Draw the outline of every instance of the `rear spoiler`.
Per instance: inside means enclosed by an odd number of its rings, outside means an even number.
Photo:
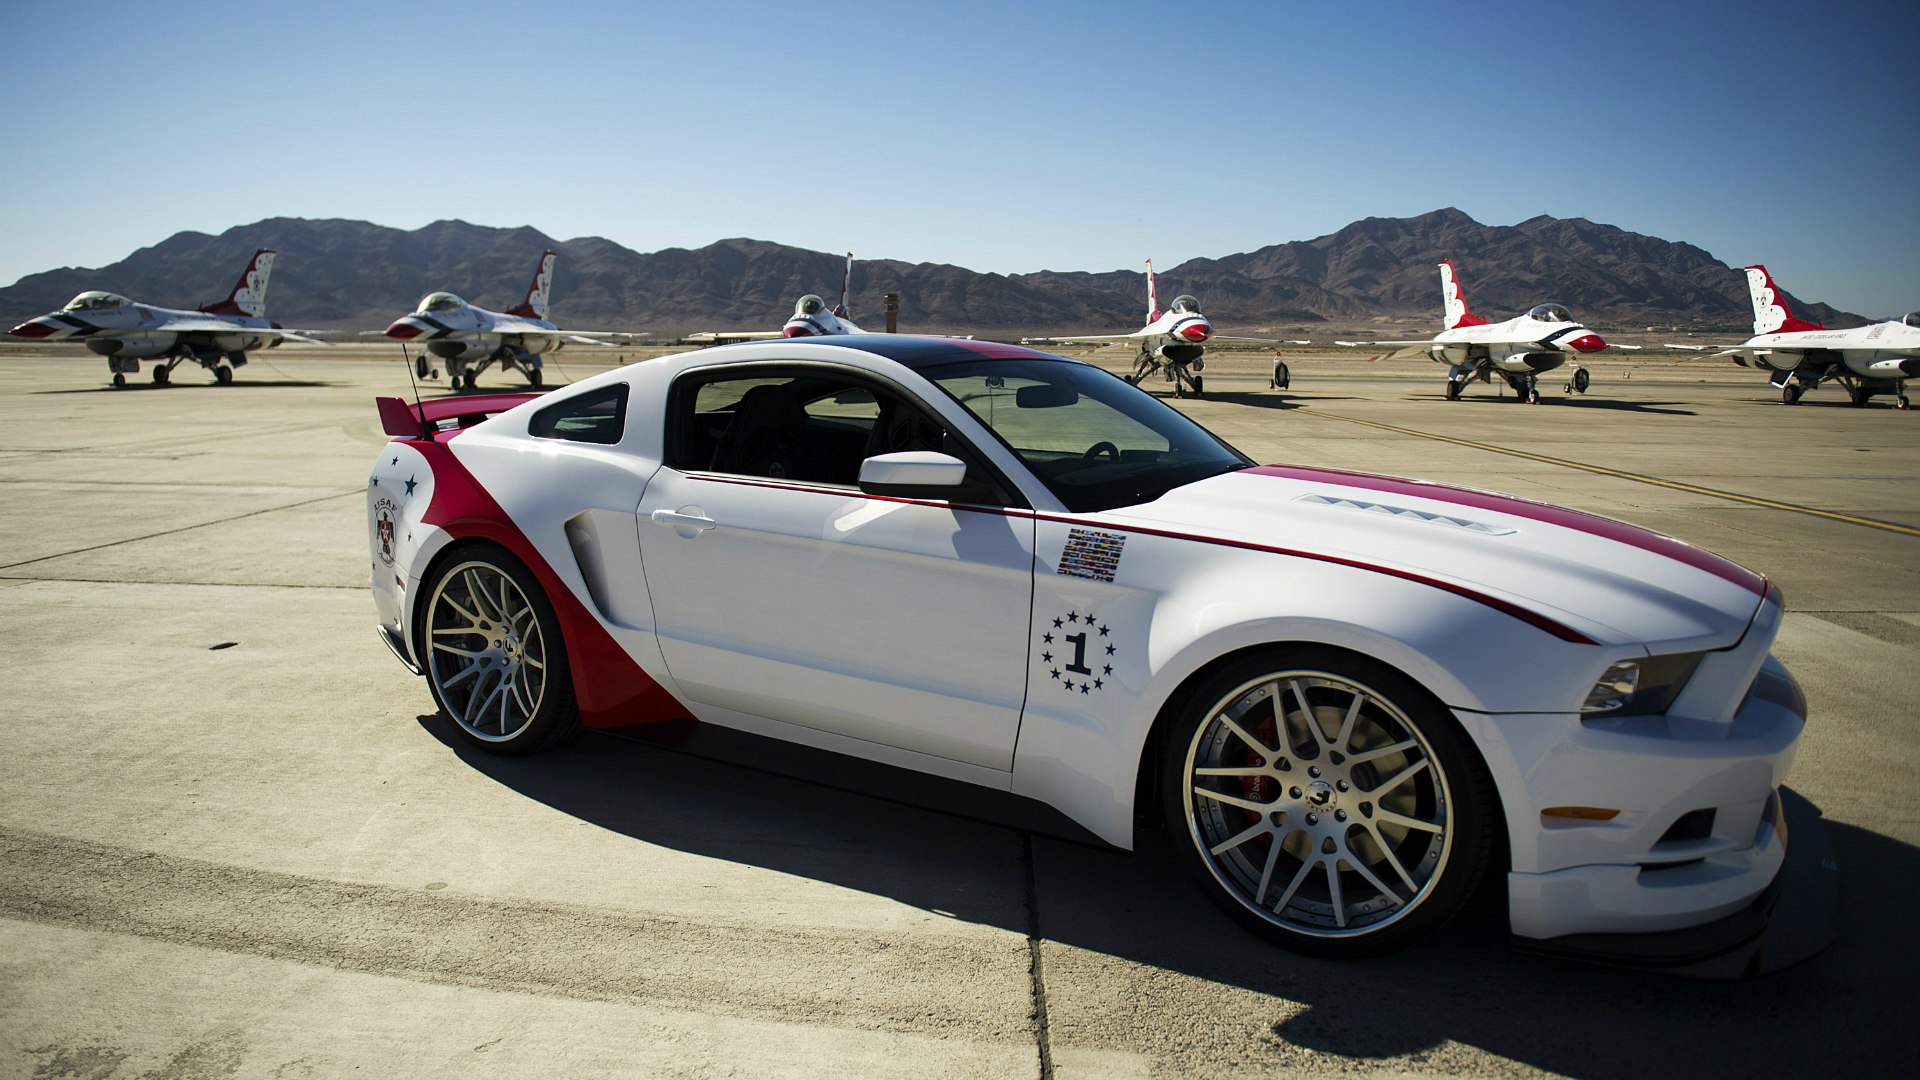
[[[411,404],[398,397],[376,397],[376,404],[385,434],[398,437],[432,438],[449,419],[457,429],[472,426],[491,416],[537,398],[539,393],[503,393],[481,395],[438,397]]]

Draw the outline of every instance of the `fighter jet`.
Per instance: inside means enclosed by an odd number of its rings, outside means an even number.
[[[718,344],[741,341],[762,340],[781,337],[803,337],[866,333],[863,329],[852,322],[848,313],[848,302],[853,255],[848,253],[840,301],[830,312],[818,294],[806,294],[797,301],[793,314],[779,331],[706,331],[690,335],[686,340],[703,344]]]
[[[567,341],[611,347],[615,341],[647,336],[612,332],[559,330],[548,318],[548,301],[556,252],[544,251],[522,302],[502,313],[474,306],[451,292],[437,291],[424,296],[415,312],[397,319],[384,332],[385,337],[404,342],[420,340],[427,351],[415,359],[416,373],[424,378],[430,374],[427,353],[446,362],[452,390],[474,390],[479,374],[492,364],[522,372],[532,387],[542,387],[543,354],[560,350]]]
[[[1108,335],[1080,335],[1023,339],[1023,344],[1066,344],[1128,342],[1137,345],[1133,372],[1124,378],[1136,386],[1158,372],[1174,385],[1174,397],[1182,397],[1189,388],[1196,399],[1203,395],[1205,345],[1210,341],[1238,341],[1277,344],[1279,339],[1216,334],[1194,295],[1177,295],[1166,312],[1158,310],[1157,285],[1151,258],[1147,260],[1147,316],[1145,325],[1133,333]],[[1270,388],[1287,388],[1291,376],[1284,361],[1275,360]],[[1292,344],[1311,344],[1307,340]]]
[[[1424,349],[1435,361],[1449,365],[1445,394],[1447,400],[1458,400],[1467,383],[1476,378],[1487,383],[1498,373],[1524,403],[1538,403],[1538,375],[1560,367],[1575,355],[1595,353],[1611,347],[1594,332],[1575,321],[1565,307],[1551,303],[1537,304],[1524,315],[1494,325],[1469,311],[1451,261],[1439,262],[1446,328],[1432,339],[1405,341],[1339,341],[1335,344],[1348,347],[1386,347],[1393,351]],[[1591,380],[1587,370],[1576,367],[1567,389],[1584,394]]]
[[[12,336],[37,340],[82,340],[88,350],[107,358],[115,388],[124,388],[128,375],[138,373],[140,359],[154,360],[151,378],[156,385],[169,384],[174,367],[189,359],[212,371],[217,385],[231,384],[235,370],[248,362],[246,350],[278,346],[284,339],[323,344],[305,332],[286,330],[265,319],[265,298],[275,251],[262,248],[255,252],[237,283],[222,302],[190,311],[140,304],[114,292],[88,291],[75,296],[62,310],[34,318],[8,331]]]
[[[1693,351],[1713,351],[1744,366],[1769,370],[1769,383],[1781,391],[1783,404],[1797,405],[1805,391],[1827,381],[1837,381],[1848,391],[1854,406],[1864,406],[1876,394],[1894,394],[1898,410],[1910,407],[1904,384],[1906,379],[1920,376],[1920,312],[1858,328],[1833,331],[1795,317],[1763,264],[1745,267],[1754,314],[1753,337],[1740,345],[1667,344],[1666,348]]]

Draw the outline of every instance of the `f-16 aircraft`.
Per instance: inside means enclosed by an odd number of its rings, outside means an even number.
[[[852,322],[848,313],[848,303],[853,255],[848,253],[840,301],[830,312],[818,294],[806,294],[797,301],[793,314],[779,331],[706,331],[691,335],[685,340],[706,344],[716,344],[786,337],[807,337],[866,333],[863,329]]]
[[[248,362],[246,350],[278,346],[283,340],[323,343],[305,333],[283,329],[265,319],[265,298],[275,250],[258,249],[224,301],[190,311],[140,304],[114,292],[83,291],[59,311],[37,317],[9,330],[11,336],[36,340],[82,340],[88,350],[107,358],[115,388],[125,387],[128,375],[138,373],[141,359],[154,360],[151,377],[155,385],[169,384],[174,367],[189,359],[212,371],[217,385],[231,384],[235,370]]]
[[[1525,403],[1538,403],[1538,375],[1562,366],[1573,355],[1595,353],[1610,347],[1600,336],[1574,320],[1565,307],[1547,302],[1533,307],[1526,314],[1494,325],[1469,311],[1451,260],[1438,263],[1443,291],[1445,329],[1431,339],[1404,341],[1337,341],[1338,345],[1349,347],[1386,347],[1394,351],[1422,348],[1437,362],[1449,365],[1445,394],[1448,400],[1458,400],[1467,383],[1476,378],[1487,383],[1498,373]],[[1569,383],[1570,390],[1584,393],[1591,381],[1586,369],[1576,368]]]
[[[1174,397],[1182,397],[1189,388],[1196,399],[1203,395],[1205,345],[1210,341],[1234,341],[1278,343],[1279,339],[1217,335],[1194,295],[1177,295],[1166,312],[1158,310],[1157,285],[1151,259],[1147,259],[1147,324],[1133,333],[1109,335],[1081,335],[1023,339],[1022,344],[1061,344],[1133,342],[1137,347],[1133,371],[1125,380],[1137,386],[1156,373],[1163,373],[1166,380],[1174,384]],[[1275,360],[1270,388],[1287,388],[1291,375],[1283,361]],[[1307,341],[1295,341],[1291,344],[1311,344]]]
[[[1920,377],[1920,312],[1859,328],[1834,330],[1795,317],[1763,264],[1745,267],[1754,314],[1753,337],[1740,345],[1667,344],[1666,348],[1693,351],[1717,350],[1716,355],[1727,356],[1744,366],[1768,369],[1770,383],[1781,391],[1783,404],[1798,404],[1804,392],[1826,381],[1837,381],[1848,391],[1854,406],[1864,406],[1876,394],[1894,394],[1898,410],[1910,407],[1904,384],[1906,379]]]
[[[609,338],[628,339],[642,335],[609,332],[560,330],[548,318],[548,303],[556,252],[544,251],[522,302],[502,313],[474,306],[451,292],[439,291],[425,295],[414,312],[393,322],[384,332],[387,337],[403,342],[421,340],[427,353],[446,362],[451,388],[456,391],[475,389],[479,374],[492,364],[522,372],[532,387],[542,387],[543,354],[560,350],[567,341],[612,347]],[[431,374],[426,354],[415,359],[416,373],[423,378]]]

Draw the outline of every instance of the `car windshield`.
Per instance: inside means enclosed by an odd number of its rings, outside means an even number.
[[[988,427],[1071,512],[1089,512],[1149,502],[1180,486],[1253,464],[1250,460],[1176,410],[1100,368],[1068,360],[1004,359],[968,361],[926,369],[924,373]]]

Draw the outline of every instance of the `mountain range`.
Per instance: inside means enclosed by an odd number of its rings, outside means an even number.
[[[185,231],[100,269],[64,268],[26,276],[0,292],[0,319],[8,326],[61,306],[81,290],[107,289],[153,304],[186,309],[222,299],[255,248],[277,249],[267,310],[283,326],[323,329],[378,329],[411,310],[424,293],[445,289],[497,311],[518,303],[544,249],[559,252],[550,311],[563,328],[649,331],[664,338],[705,330],[777,329],[805,292],[837,299],[845,257],[745,238],[642,254],[598,236],[558,241],[530,227],[496,228],[447,219],[410,231],[345,219],[272,218],[213,235]],[[1752,321],[1745,277],[1699,248],[1577,218],[1536,217],[1511,226],[1487,226],[1450,207],[1411,218],[1367,218],[1322,237],[1216,258],[1196,258],[1157,273],[1162,305],[1178,293],[1194,293],[1222,331],[1303,336],[1394,324],[1438,329],[1441,305],[1435,263],[1451,258],[1473,311],[1496,322],[1548,299],[1565,304],[1583,321],[1603,331],[1658,326],[1744,334]],[[1145,274],[1135,271],[983,273],[952,265],[863,258],[854,264],[850,310],[866,329],[883,328],[882,293],[899,292],[901,330],[992,335],[1126,332],[1145,321]],[[1794,300],[1796,314],[1835,326],[1869,321],[1823,304]]]

